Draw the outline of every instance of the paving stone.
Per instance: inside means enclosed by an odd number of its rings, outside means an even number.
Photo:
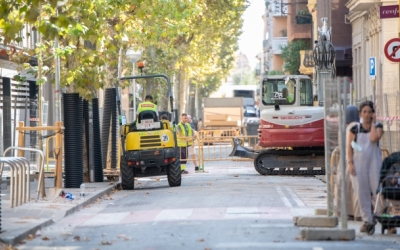
[[[315,215],[327,215],[327,209],[315,209]]]
[[[338,218],[335,216],[330,217],[324,216],[312,216],[308,217],[300,216],[302,217],[298,217],[296,222],[295,225],[302,227],[336,227],[338,224]]]
[[[354,240],[356,235],[355,230],[353,229],[340,229],[312,228],[306,228],[301,230],[301,239],[311,241],[326,240],[345,241]]]

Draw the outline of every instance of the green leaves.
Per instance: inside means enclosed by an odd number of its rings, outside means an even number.
[[[92,0],[69,0],[57,7],[58,0],[0,0],[0,27],[5,43],[22,40],[21,31],[26,25],[35,26],[43,41],[36,49],[36,53],[40,52],[44,55],[40,59],[49,69],[41,73],[54,73],[55,56],[60,57],[61,85],[79,93],[87,99],[91,98],[96,89],[115,83],[117,75],[118,56],[121,47],[124,54],[128,47],[143,51],[142,59],[146,61],[145,73],[165,73],[171,76],[182,68],[191,81],[207,89],[206,93],[215,88],[228,73],[234,61],[234,54],[237,49],[237,41],[242,23],[241,17],[245,8],[245,0],[214,1],[210,0]],[[159,84],[161,94],[167,85],[157,80],[154,84]],[[128,60],[124,60],[123,67],[127,70],[132,67]],[[55,48],[54,38],[59,40],[59,47]],[[27,58],[35,55],[26,50]],[[24,59],[17,62],[25,63]]]
[[[289,42],[287,46],[282,46],[281,49],[282,53],[282,57],[284,61],[284,69],[291,74],[297,74],[297,72],[300,66],[300,50],[303,50],[307,48],[307,43],[303,40],[293,40],[295,41]]]

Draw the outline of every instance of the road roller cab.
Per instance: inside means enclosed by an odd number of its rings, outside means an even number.
[[[176,135],[169,120],[159,120],[156,112],[151,110],[146,110],[139,113],[136,120],[128,124],[121,124],[121,137],[122,153],[120,164],[121,185],[123,189],[129,190],[134,189],[134,178],[152,176],[167,175],[169,186],[181,186],[181,174]],[[167,80],[168,84],[168,91],[170,99],[171,113],[169,116],[174,122],[173,100],[169,78],[163,74],[151,75],[129,76],[120,79],[125,80],[147,78],[163,78]]]

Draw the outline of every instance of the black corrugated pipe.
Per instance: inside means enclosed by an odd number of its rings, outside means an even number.
[[[113,88],[112,116],[111,118],[112,120],[112,152],[111,167],[113,168],[117,168],[118,156],[117,157],[118,145],[118,132],[117,128],[118,124],[118,111],[116,96],[116,90],[117,89]]]
[[[98,98],[93,98],[92,102],[93,118],[93,143],[94,143],[93,147],[94,171],[94,181],[97,182],[103,182],[103,172],[102,155],[102,151],[100,133],[100,126],[99,109],[99,105]]]
[[[38,120],[35,118],[38,118],[38,101],[37,97],[38,91],[38,86],[35,81],[28,81],[29,85],[29,121],[28,126],[34,127],[38,126]],[[29,132],[30,136],[30,147],[36,147],[38,140],[38,135],[37,131],[31,131]],[[34,153],[30,153],[30,159],[32,162],[36,162],[38,158],[38,154]]]
[[[2,86],[3,112],[3,133],[2,137],[3,143],[3,148],[6,149],[9,147],[13,146],[12,143],[12,120],[11,111],[12,107],[11,102],[12,104],[11,95],[11,79],[6,77],[2,77],[2,82],[3,88]],[[10,155],[8,156],[11,156],[11,152],[9,153]]]
[[[102,141],[101,143],[102,149],[103,168],[106,168],[107,160],[108,141],[111,139],[112,146],[111,149],[111,164],[112,168],[116,168],[117,162],[117,145],[118,147],[117,140],[118,136],[117,125],[117,116],[116,93],[116,88],[107,88],[105,90],[104,107],[102,127],[102,133],[101,137]],[[110,127],[111,125],[111,138],[109,138],[110,132]]]
[[[103,115],[102,119],[101,136],[102,157],[103,170],[104,169],[106,168],[108,144],[109,132],[110,128],[111,110],[111,105],[112,93],[113,89],[109,88],[106,88],[104,94]]]
[[[84,147],[86,147],[86,163],[89,170],[89,161],[90,157],[89,144],[89,103],[87,100],[83,100],[83,115],[84,129],[85,143]]]
[[[79,188],[83,181],[83,114],[82,99],[80,98],[78,93],[63,93],[63,121],[65,129],[64,132],[65,160],[65,165],[64,170],[65,174],[64,185],[65,188]]]

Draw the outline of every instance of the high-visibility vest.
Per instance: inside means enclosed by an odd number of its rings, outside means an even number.
[[[184,123],[186,124],[184,125],[181,123],[180,122],[177,126],[181,127],[180,128],[181,133],[182,137],[192,137],[193,135],[193,131],[188,123]],[[186,141],[186,138],[182,138],[178,136],[177,138],[178,146],[179,147],[187,147],[189,144],[189,146],[193,144],[193,142],[191,143]],[[188,135],[186,135],[186,131],[184,127],[185,126],[186,126],[188,130]]]
[[[157,112],[157,105],[151,102],[146,101],[141,103],[138,106],[138,114],[142,112],[143,111],[150,111],[148,110],[152,111]]]

